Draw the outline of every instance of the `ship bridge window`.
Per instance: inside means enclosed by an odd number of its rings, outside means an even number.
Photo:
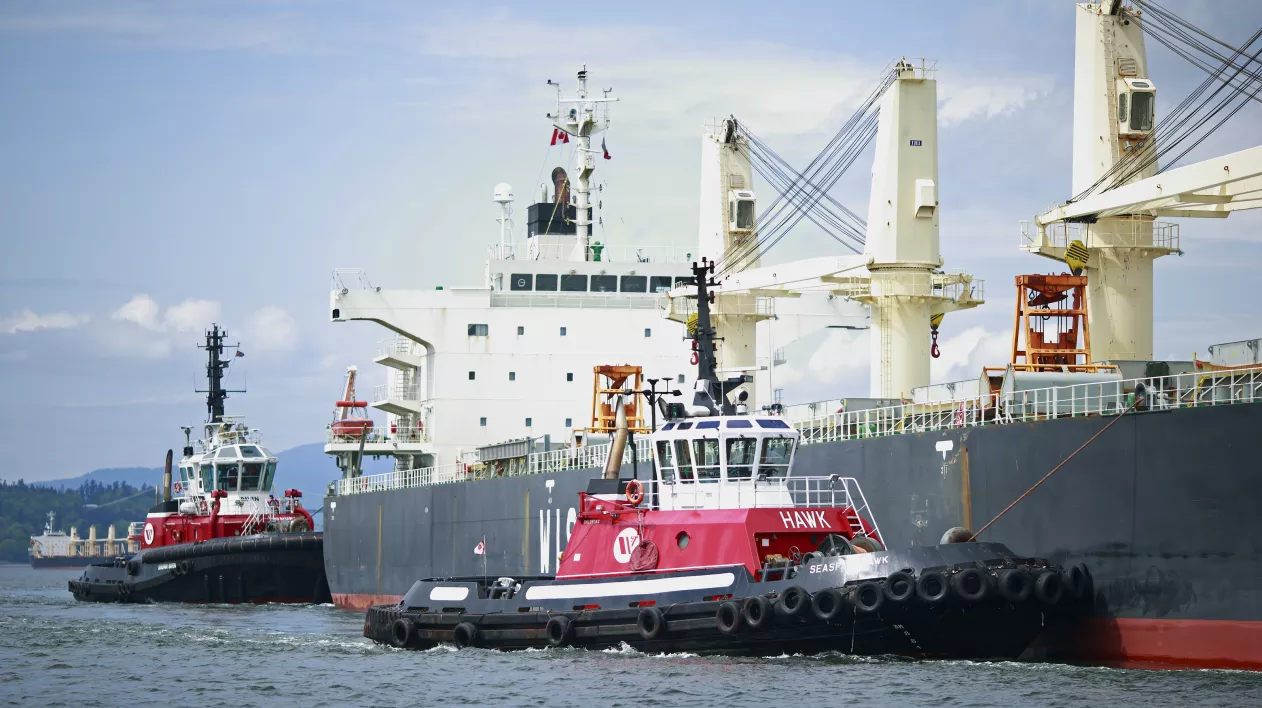
[[[219,449],[217,453],[217,458],[231,458],[237,456],[235,455],[236,451],[235,448],[230,446],[226,446]]]
[[[719,441],[715,439],[698,439],[693,441],[693,449],[697,478],[702,482],[717,482],[720,477],[719,454]]]
[[[582,274],[563,274],[560,278],[560,290],[564,292],[583,292],[587,291],[587,276]]]
[[[666,483],[674,483],[675,479],[675,468],[672,447],[670,441],[660,440],[656,444],[656,448],[658,459],[658,468],[662,481]]]
[[[677,461],[678,472],[680,481],[690,483],[694,481],[692,465],[689,450],[688,441],[683,439],[673,440],[674,446],[674,450]]]
[[[591,292],[616,292],[618,288],[618,280],[617,276],[611,275],[593,275],[591,278]]]
[[[558,276],[555,274],[537,274],[535,277],[535,291],[557,291],[558,287]]]
[[[1147,131],[1152,129],[1154,109],[1154,93],[1145,91],[1132,92],[1131,99],[1131,106],[1129,126],[1131,130]]]
[[[212,485],[213,467],[210,463],[202,463],[199,468],[199,474],[201,482],[201,488],[203,491],[211,489]]]
[[[667,423],[663,426],[662,430],[670,430],[674,428],[675,424],[676,423],[670,422],[672,423]]]
[[[247,462],[242,465],[241,486],[241,491],[257,491],[262,480],[265,466],[263,462]]]
[[[468,336],[472,336],[483,337],[488,336],[489,330],[489,326],[486,324],[468,324]]]
[[[266,470],[263,484],[261,488],[264,491],[269,491],[272,487],[277,463],[273,461],[269,461],[266,466]]]
[[[757,419],[758,425],[763,428],[778,429],[787,429],[791,427],[784,421],[779,419]]]
[[[758,470],[759,477],[783,477],[787,476],[794,446],[794,440],[790,438],[765,438]]]
[[[669,291],[672,285],[672,278],[669,276],[651,276],[649,283],[651,292],[659,293]]]
[[[258,447],[254,446],[243,446],[240,448],[243,457],[248,458],[255,458],[264,456]]]
[[[235,463],[221,463],[216,465],[216,483],[215,488],[224,491],[237,491],[239,480],[239,466]]]
[[[752,424],[750,420],[735,419],[726,421],[726,428],[752,428]]]
[[[728,479],[737,480],[751,479],[755,457],[757,438],[730,438],[726,440],[727,474]]]
[[[510,290],[515,291],[531,291],[533,282],[533,274],[510,274]]]
[[[189,468],[182,466],[179,469],[180,480],[182,483],[186,482],[190,479],[189,474]]]
[[[621,292],[630,292],[643,293],[647,291],[648,285],[648,280],[647,276],[622,276],[620,288]]]
[[[701,421],[696,424],[696,429],[717,429],[719,426],[719,421]]]

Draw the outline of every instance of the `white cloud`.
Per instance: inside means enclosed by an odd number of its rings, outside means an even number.
[[[975,119],[989,120],[1012,112],[1051,92],[1051,80],[1035,77],[1015,77],[1007,78],[997,77],[993,79],[967,79],[942,82],[939,103],[939,125],[945,127]]]
[[[211,323],[217,321],[220,316],[220,303],[213,301],[187,299],[177,305],[168,308],[164,316],[164,322],[169,329],[179,332],[199,331]]]
[[[130,322],[146,329],[156,331],[161,329],[158,317],[159,311],[159,306],[148,294],[138,294],[122,306],[111,315],[111,320]]]
[[[255,349],[265,351],[286,351],[291,349],[297,344],[298,330],[295,320],[285,309],[274,306],[266,306],[252,316],[248,325],[248,342],[247,349]]]
[[[1011,360],[1011,333],[993,332],[979,326],[974,326],[948,338],[939,339],[941,356],[930,361],[931,382],[939,383],[978,378],[984,366],[993,366]]]
[[[66,312],[56,312],[40,315],[28,308],[17,312],[8,318],[0,317],[0,332],[7,334],[15,334],[19,332],[27,332],[45,329],[72,329],[87,323],[90,318],[86,315],[78,315]]]

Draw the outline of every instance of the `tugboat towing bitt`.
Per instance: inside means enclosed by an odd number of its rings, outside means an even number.
[[[949,542],[973,537],[968,531],[949,530],[941,545],[886,551],[858,482],[842,476],[796,477],[789,474],[799,434],[779,417],[737,415],[728,394],[742,379],[719,380],[716,376],[706,290],[709,265],[693,268],[698,291],[698,380],[692,405],[671,404],[669,421],[650,436],[654,459],[652,480],[620,478],[619,454],[580,497],[578,520],[554,577],[426,579],[415,583],[399,604],[372,606],[365,619],[364,636],[401,648],[426,648],[442,642],[502,649],[567,646],[598,648],[628,644],[640,650],[735,654],[832,651],[956,658],[1018,658],[1046,626],[1074,615],[1094,593],[1085,566],[1062,569],[1042,559],[1020,557],[1000,543]],[[625,415],[620,415],[617,445],[627,442]]]

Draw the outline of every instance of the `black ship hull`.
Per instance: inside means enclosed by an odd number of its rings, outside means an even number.
[[[305,533],[229,538],[148,549],[128,557],[121,557],[106,563],[88,566],[83,575],[67,584],[77,601],[138,603],[157,602],[206,603],[323,603],[331,600],[323,565],[322,539],[319,534]]]
[[[568,646],[596,649],[626,644],[643,651],[739,655],[770,655],[832,651],[854,654],[896,654],[916,657],[1016,659],[1046,626],[1070,620],[1081,608],[1091,580],[1085,569],[1052,569],[1045,560],[1020,558],[1001,544],[976,543],[925,547],[869,554],[827,556],[788,568],[771,578],[754,578],[744,566],[718,566],[700,570],[632,576],[576,579],[532,578],[489,585],[480,578],[418,581],[399,604],[374,606],[367,612],[365,637],[401,648],[425,649],[442,642],[507,650]]]
[[[1262,669],[1262,516],[1262,486],[1257,482],[1262,464],[1262,402],[1129,413],[987,531],[982,538],[999,539],[1019,553],[1047,558],[1056,564],[1086,563],[1096,579],[1092,616],[1070,630],[1046,633],[1034,647],[1039,656],[1062,660],[1125,664],[1149,662]],[[418,578],[482,575],[484,558],[472,550],[485,536],[487,573],[522,577],[552,572],[576,517],[577,495],[600,470],[583,470],[331,497],[326,500],[325,561],[334,602],[349,609],[399,601]],[[950,526],[981,527],[1113,419],[1090,416],[806,444],[797,452],[794,475],[844,474],[859,479],[890,549],[935,543]]]

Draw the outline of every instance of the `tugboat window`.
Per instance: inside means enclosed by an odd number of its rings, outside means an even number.
[[[681,531],[676,537],[677,545],[680,550],[686,549],[690,540],[689,534],[685,531]]]
[[[262,490],[271,490],[273,481],[276,470],[276,462],[267,462],[266,475],[262,486]]]
[[[729,438],[726,442],[727,468],[727,475],[729,479],[738,480],[746,480],[752,477],[757,442],[756,438]]]
[[[216,489],[224,491],[238,491],[239,471],[237,463],[216,464]]]
[[[207,462],[199,466],[199,474],[201,481],[201,485],[203,492],[212,489],[212,484],[213,466]]]
[[[539,274],[535,276],[535,291],[557,291],[558,287],[558,276],[555,274]]]
[[[758,470],[760,476],[770,477],[782,477],[787,476],[793,448],[793,438],[765,438]]]
[[[694,478],[688,444],[688,440],[674,440],[674,450],[678,463],[678,473],[681,482],[693,482]]]
[[[252,446],[242,446],[240,449],[243,457],[248,458],[255,458],[264,456],[258,447]]]
[[[657,441],[658,465],[662,480],[666,483],[673,483],[675,479],[674,461],[671,445],[669,441]]]
[[[593,275],[591,278],[591,292],[617,292],[617,276],[611,275]]]
[[[697,478],[702,482],[717,482],[720,478],[719,453],[719,441],[714,439],[693,440],[693,449]]]
[[[728,428],[751,428],[752,424],[750,420],[732,419],[727,421],[726,426]]]
[[[785,421],[778,419],[757,419],[758,425],[763,428],[780,429],[787,429],[790,427]]]
[[[241,491],[258,491],[263,477],[264,463],[260,462],[252,462],[243,464],[243,471],[241,477]]]
[[[528,291],[532,289],[533,274],[511,274],[510,279],[510,289],[514,291]]]
[[[564,292],[583,292],[587,291],[587,276],[580,274],[563,274],[560,279],[560,290]]]

